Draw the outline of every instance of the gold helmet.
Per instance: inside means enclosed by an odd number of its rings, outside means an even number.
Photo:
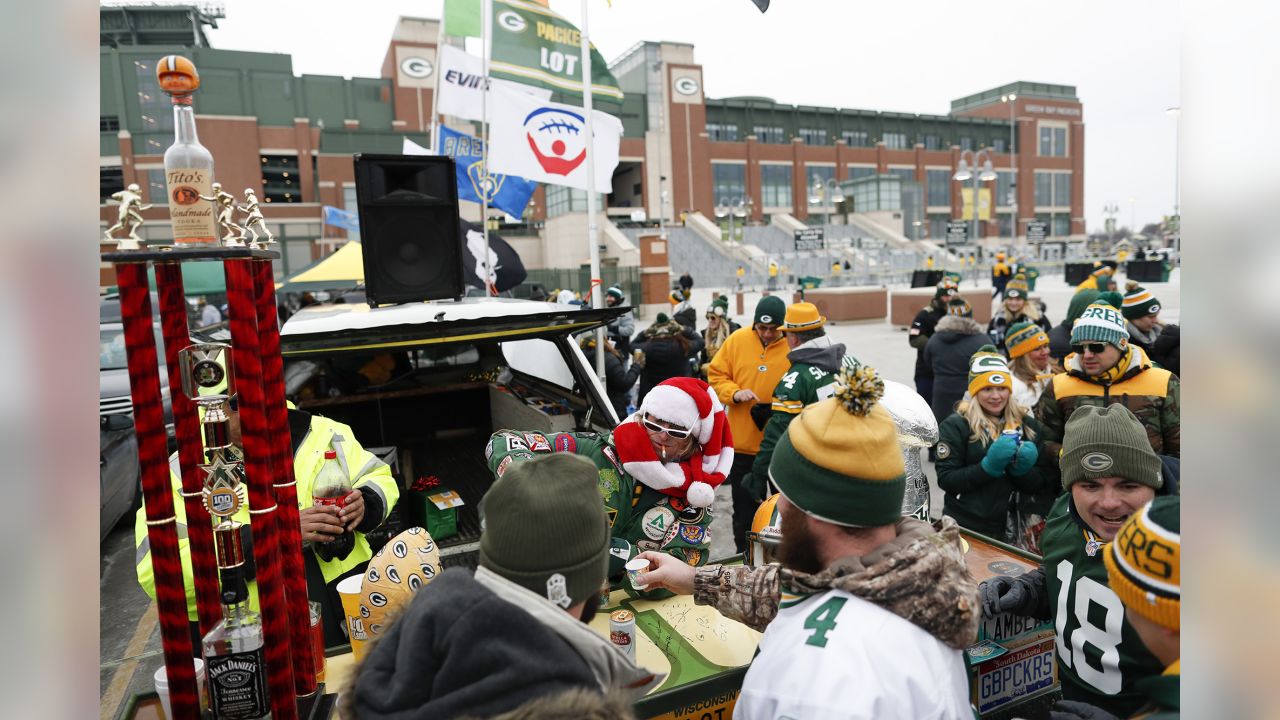
[[[193,63],[187,58],[177,55],[165,55],[156,64],[156,70],[157,80],[162,90],[171,95],[184,96],[193,93],[200,85],[198,73]]]
[[[750,530],[746,534],[747,551],[744,560],[746,565],[752,567],[760,567],[774,562],[777,549],[781,542],[781,517],[777,505],[779,494],[775,493],[762,502],[755,513]]]

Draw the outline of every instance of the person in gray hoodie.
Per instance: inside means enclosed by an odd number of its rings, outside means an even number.
[[[469,716],[480,718],[507,713],[547,697],[582,688],[595,694],[622,693],[632,703],[664,678],[641,668],[586,624],[594,617],[608,565],[609,525],[597,488],[596,469],[591,463],[570,454],[557,453],[513,465],[491,488],[479,504],[483,528],[476,572],[451,567],[417,593],[402,614],[357,668],[351,704],[354,716],[366,720],[405,720]]]
[[[954,411],[956,405],[964,396],[967,388],[971,356],[991,340],[983,327],[974,320],[971,305],[959,297],[955,297],[947,305],[947,316],[938,321],[934,334],[925,346],[924,359],[933,371],[934,377],[931,407],[939,424]]]

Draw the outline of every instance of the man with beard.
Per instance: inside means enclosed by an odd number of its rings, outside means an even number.
[[[792,421],[776,447],[768,472],[780,491],[781,539],[776,564],[757,567],[708,566],[694,569],[663,553],[641,553],[655,568],[637,580],[695,596],[695,603],[712,605],[723,614],[765,632],[735,707],[735,718],[955,718],[971,716],[967,678],[961,651],[976,637],[979,610],[977,589],[964,564],[958,526],[945,516],[935,527],[900,514],[904,490],[904,462],[892,416],[877,403],[885,388],[873,368],[842,371],[835,396],[808,407]]]
[[[589,461],[565,454],[553,454],[515,465],[492,485],[480,504],[483,531],[477,571],[449,568],[415,595],[406,610],[360,664],[354,686],[353,715],[365,719],[398,718],[488,717],[540,702],[548,716],[581,717],[566,705],[586,689],[593,697],[606,692],[630,694],[632,702],[663,679],[638,666],[587,626],[596,611],[609,560],[610,531],[597,489],[596,469]],[[566,697],[565,703],[544,705]]]

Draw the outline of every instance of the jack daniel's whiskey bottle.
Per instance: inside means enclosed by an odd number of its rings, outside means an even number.
[[[213,159],[211,153],[198,142],[192,97],[200,82],[194,65],[187,58],[169,54],[157,62],[157,79],[162,90],[171,96],[173,105],[175,141],[164,153],[164,168],[175,246],[218,245],[218,229],[213,201]]]
[[[213,717],[219,720],[258,720],[271,717],[265,663],[263,630],[258,613],[249,609],[247,588],[243,575],[243,556],[239,540],[239,523],[221,523],[215,530],[215,541],[218,551],[222,585],[223,619],[203,638],[202,645]]]

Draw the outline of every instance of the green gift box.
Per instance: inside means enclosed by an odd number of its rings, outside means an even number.
[[[457,532],[457,508],[465,504],[456,491],[440,488],[429,490],[409,490],[405,496],[406,519],[414,525],[424,527],[435,541],[454,536]]]

